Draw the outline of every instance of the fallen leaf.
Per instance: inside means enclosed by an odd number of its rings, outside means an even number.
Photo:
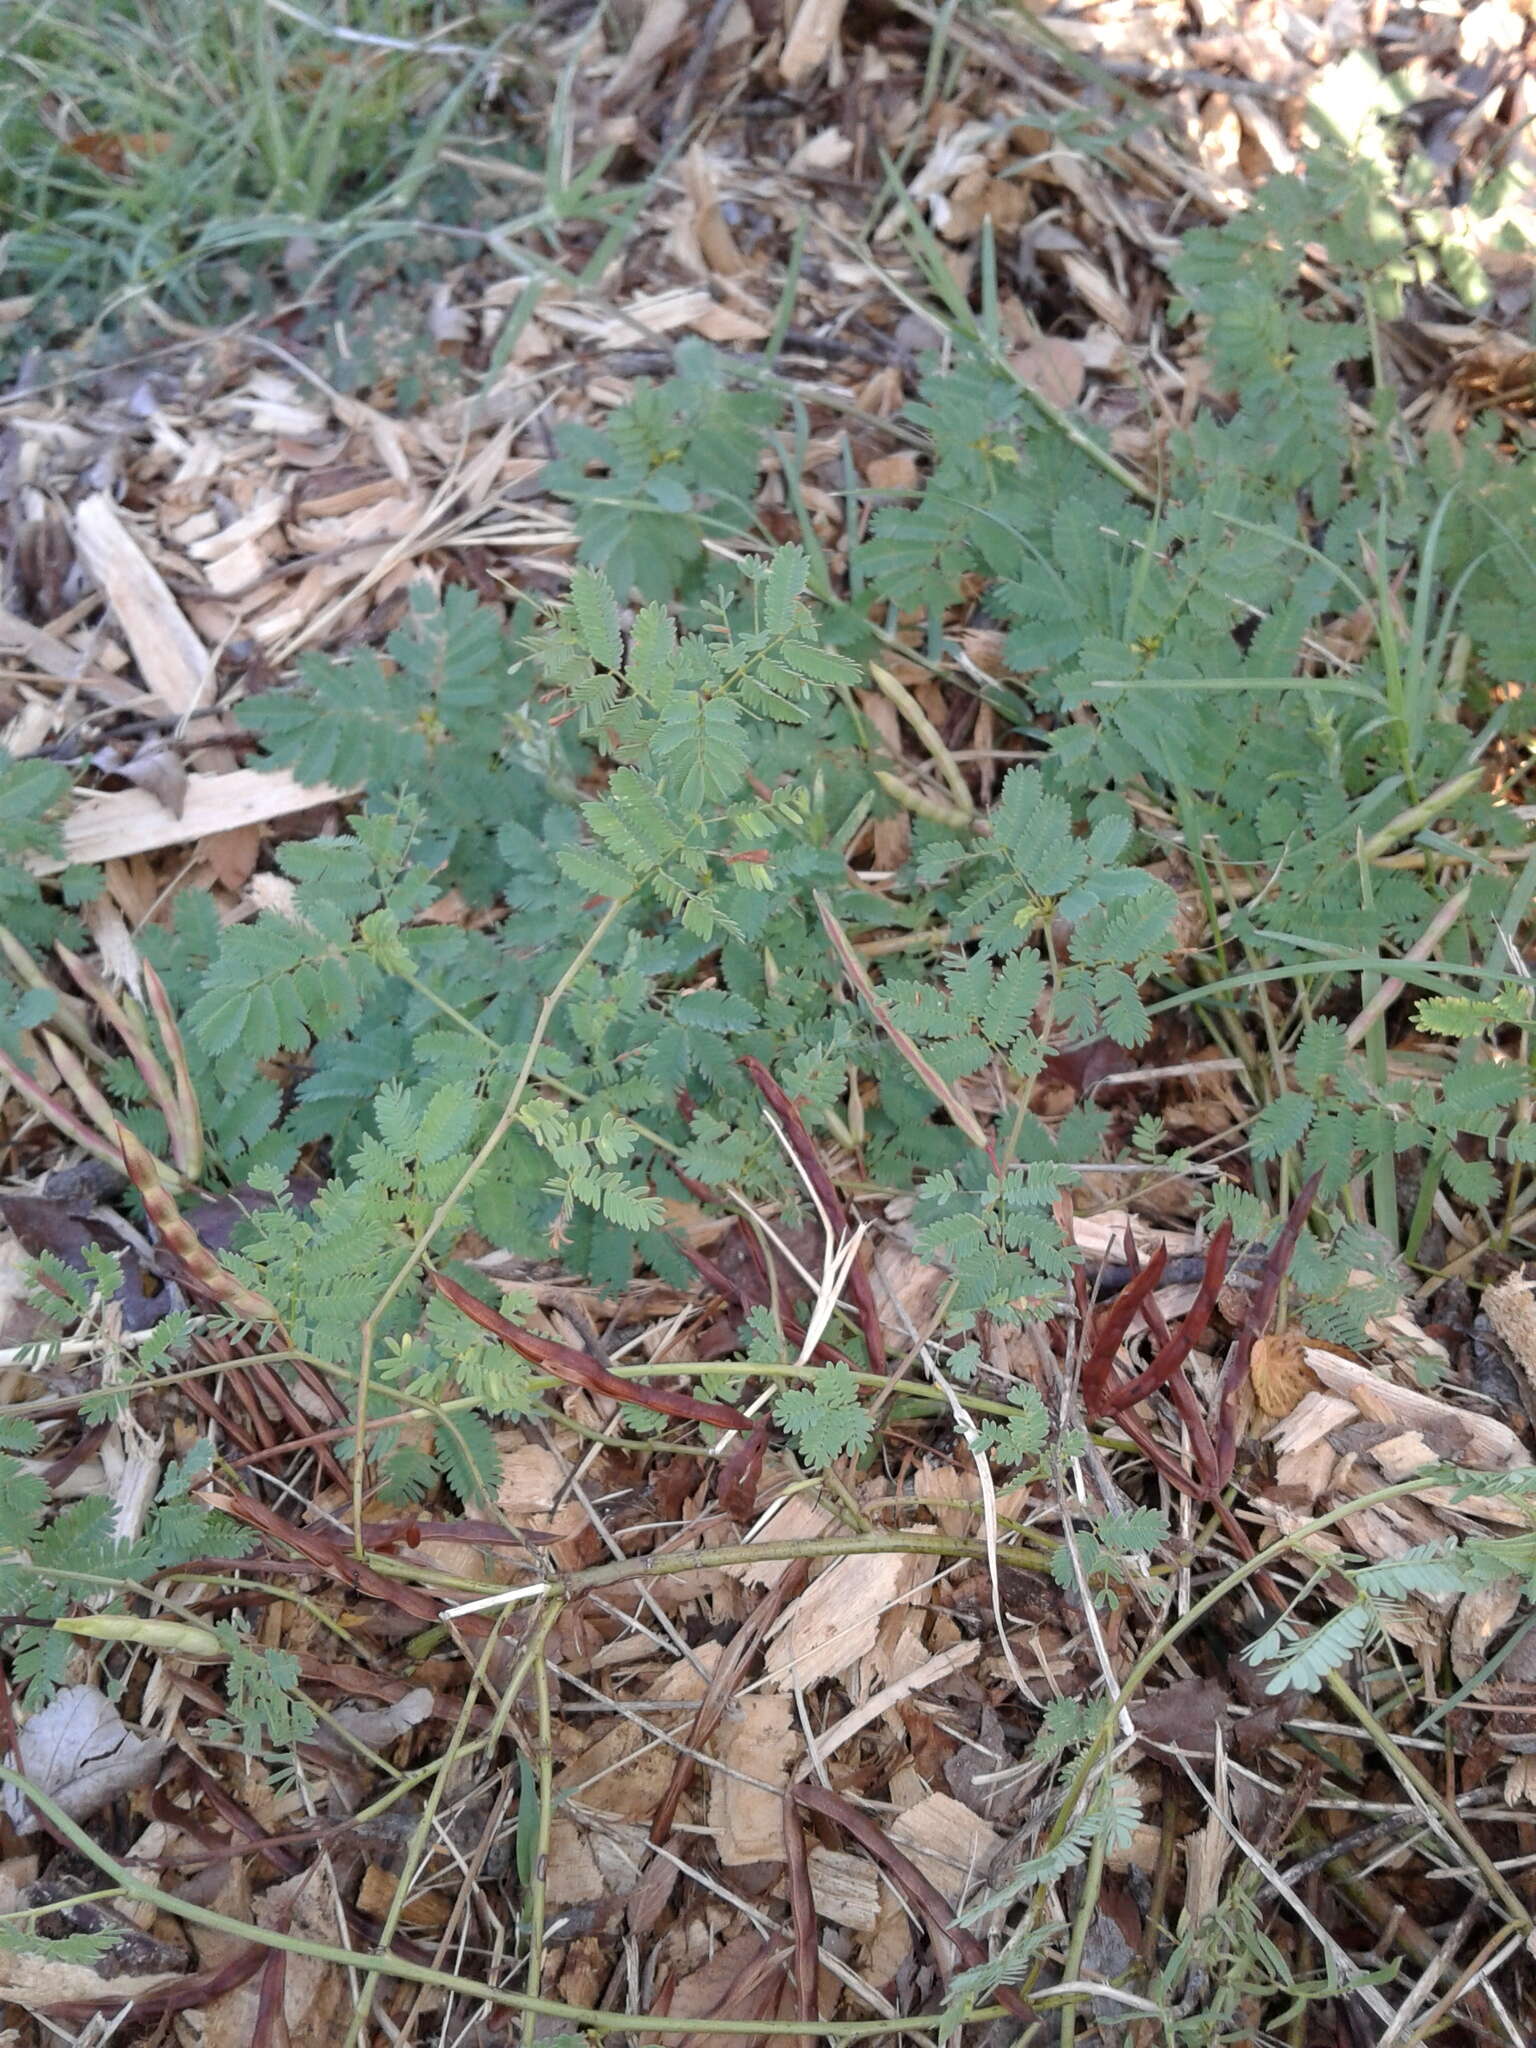
[[[125,132],[114,130],[93,130],[83,132],[69,139],[65,146],[71,153],[81,157],[109,177],[128,176],[131,158],[161,155],[171,148],[173,139],[169,131]]]
[[[432,1711],[433,1695],[430,1687],[420,1686],[414,1688],[392,1703],[372,1708],[344,1705],[335,1709],[331,1718],[335,1726],[375,1751],[381,1750],[427,1718]],[[332,1732],[325,1728],[316,1734],[321,1747],[330,1746],[323,1739]],[[356,1754],[344,1742],[337,1745],[350,1757]]]
[[[1044,336],[1012,356],[1012,367],[1022,381],[1059,410],[1067,410],[1076,405],[1082,394],[1086,379],[1086,370],[1082,354],[1075,342],[1067,337]]]
[[[1215,1755],[1217,1730],[1225,1730],[1230,1720],[1230,1701],[1221,1687],[1210,1679],[1182,1679],[1145,1696],[1134,1705],[1133,1716],[1137,1737],[1146,1746],[1182,1755],[1211,1756]]]
[[[78,1685],[63,1688],[52,1701],[22,1724],[18,1733],[19,1770],[37,1789],[51,1797],[71,1819],[82,1821],[118,1795],[153,1779],[167,1745],[130,1729],[107,1698],[94,1686]],[[20,1834],[36,1832],[44,1823],[19,1791],[8,1785],[0,1790],[0,1807]]]

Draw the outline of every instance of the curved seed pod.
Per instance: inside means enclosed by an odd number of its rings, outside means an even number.
[[[209,1253],[179,1211],[164,1183],[157,1161],[131,1132],[119,1122],[115,1128],[125,1168],[141,1197],[146,1212],[167,1248],[181,1264],[197,1289],[237,1316],[269,1324],[281,1321],[272,1305],[225,1270]]]

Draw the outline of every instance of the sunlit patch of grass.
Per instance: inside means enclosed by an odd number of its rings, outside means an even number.
[[[54,304],[62,326],[102,319],[144,293],[181,317],[202,319],[243,309],[266,266],[317,243],[329,251],[401,224],[418,208],[451,218],[466,202],[440,161],[443,141],[506,75],[503,44],[527,12],[516,0],[451,12],[435,0],[378,0],[362,11],[340,3],[309,13],[257,0],[42,0],[15,19],[0,55],[0,214],[8,221],[2,291]]]

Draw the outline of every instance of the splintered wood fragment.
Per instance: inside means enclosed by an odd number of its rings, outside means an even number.
[[[867,1934],[877,1927],[880,1915],[879,1875],[867,1858],[818,1846],[811,1849],[806,1862],[817,1914],[836,1925]]]
[[[145,692],[92,666],[86,657],[54,634],[0,608],[0,651],[21,655],[38,672],[60,682],[74,683],[113,704],[142,708]]]
[[[599,105],[611,106],[644,87],[665,61],[688,19],[688,0],[649,0],[630,39],[628,48],[618,68],[599,93]]]
[[[778,68],[785,85],[795,86],[807,80],[829,57],[838,36],[847,0],[802,0],[785,43]]]
[[[1519,1275],[1512,1275],[1484,1291],[1482,1304],[1495,1331],[1513,1355],[1532,1386],[1536,1389],[1536,1300],[1533,1296],[1530,1282]]]
[[[786,1497],[767,1513],[762,1523],[747,1539],[749,1543],[763,1542],[776,1544],[786,1540],[823,1537],[834,1525],[834,1517],[803,1494],[794,1494]],[[769,1559],[759,1563],[744,1563],[723,1568],[725,1575],[754,1586],[774,1587],[790,1568],[791,1559]]]
[[[785,1693],[758,1693],[745,1696],[724,1719],[713,1745],[724,1769],[711,1774],[708,1821],[722,1865],[728,1866],[784,1860],[783,1789],[789,1782],[791,1764],[800,1747],[791,1698]]]
[[[969,1640],[959,1642],[929,1658],[911,1672],[887,1685],[844,1716],[830,1729],[816,1738],[814,1760],[819,1766],[856,1734],[902,1701],[975,1661],[980,1652],[980,1642]]]
[[[177,817],[149,791],[137,788],[91,794],[82,799],[62,826],[63,855],[30,859],[33,872],[45,876],[72,865],[99,863],[182,844],[320,806],[345,802],[357,792],[325,784],[303,785],[288,770],[237,770],[222,774],[189,774],[184,805]]]
[[[949,1904],[957,1907],[989,1874],[1003,1842],[985,1821],[947,1794],[933,1793],[896,1817],[889,1827],[889,1841],[912,1861]],[[940,1968],[947,1974],[963,1959],[944,1936],[935,1938]],[[979,1931],[984,1938],[998,1917],[995,1912]]]
[[[919,1560],[906,1554],[851,1555],[838,1560],[788,1609],[778,1629],[766,1664],[765,1681],[775,1689],[808,1688],[822,1679],[848,1670],[874,1646],[882,1614],[908,1600],[919,1572]]]
[[[204,700],[211,678],[212,660],[176,604],[163,579],[147,559],[106,493],[98,491],[80,502],[75,515],[75,537],[79,551],[123,631],[148,690],[178,717],[187,714]]]

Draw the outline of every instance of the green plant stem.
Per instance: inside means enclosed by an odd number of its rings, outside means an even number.
[[[1101,1889],[1107,1838],[1101,1833],[1093,1839],[1083,1876],[1082,1893],[1074,1919],[1064,1969],[1064,1976],[1069,1981],[1080,1980],[1082,1973],[1082,1961],[1093,1915]],[[1077,1999],[1073,1997],[1064,2004],[1060,2016],[1059,2048],[1071,2048],[1076,2032]]]
[[[1399,1228],[1395,1156],[1390,1145],[1377,1145],[1371,1163],[1372,1205],[1375,1228],[1395,1250],[1399,1244]],[[1364,1035],[1369,1076],[1377,1089],[1384,1092],[1388,1084],[1388,1051],[1385,1016],[1377,1000],[1383,986],[1382,976],[1372,971],[1361,975],[1362,1014],[1371,1016]],[[1369,918],[1375,908],[1370,863],[1362,855],[1358,861],[1362,907]]]
[[[397,1882],[380,1931],[379,1950],[386,1953],[395,1938],[454,1767],[465,1745],[473,1700],[485,1684],[490,1661],[501,1640],[499,1620],[487,1636],[465,1692],[461,1711],[405,1852]],[[557,1597],[547,1602],[545,1614],[533,1628],[502,1691],[486,1746],[497,1742],[529,1666],[542,1657],[543,1645],[562,1605]],[[379,1977],[373,1973],[364,1984],[345,2036],[344,2048],[355,2048],[369,2017]]]
[[[939,732],[910,691],[893,673],[879,664],[870,663],[869,673],[879,688],[906,721],[935,764],[961,812],[967,819],[974,810],[974,800],[956,761]]]
[[[537,1996],[542,1986],[547,1902],[546,1877],[552,1832],[554,1751],[548,1663],[543,1653],[544,1643],[564,1604],[556,1600],[550,1602],[538,1631],[537,1651],[532,1663],[536,1702],[536,1761],[538,1812],[532,1869],[529,1875],[525,1900],[529,1950],[527,1984],[529,1995]],[[535,2038],[536,2014],[525,2013],[523,2033],[526,2048],[531,2048]]]
[[[552,1020],[569,989],[595,953],[630,898],[614,898],[541,1005],[524,1057],[505,1103],[492,1130],[415,1241],[361,1327],[356,1404],[358,1427],[352,1458],[352,1506],[355,1555],[364,1555],[363,1528],[367,1457],[366,1423],[375,1337],[380,1322],[462,1198],[498,1148],[515,1119]]]
[[[1430,824],[1443,813],[1452,809],[1461,798],[1479,788],[1485,780],[1485,771],[1481,765],[1475,765],[1453,777],[1423,799],[1398,814],[1378,831],[1364,839],[1360,849],[1361,857],[1368,861],[1376,859]]]
[[[558,1578],[534,1580],[513,1588],[422,1570],[403,1559],[380,1554],[368,1556],[367,1563],[382,1576],[416,1584],[449,1587],[474,1599],[482,1596],[487,1604],[511,1604],[557,1588],[567,1600],[589,1592],[646,1579],[755,1563],[897,1553],[984,1561],[990,1550],[984,1541],[925,1531],[877,1531],[867,1535],[769,1540],[613,1561]],[[1000,1562],[1025,1570],[1049,1570],[1052,1553],[1017,1544],[999,1544],[994,1551]]]

